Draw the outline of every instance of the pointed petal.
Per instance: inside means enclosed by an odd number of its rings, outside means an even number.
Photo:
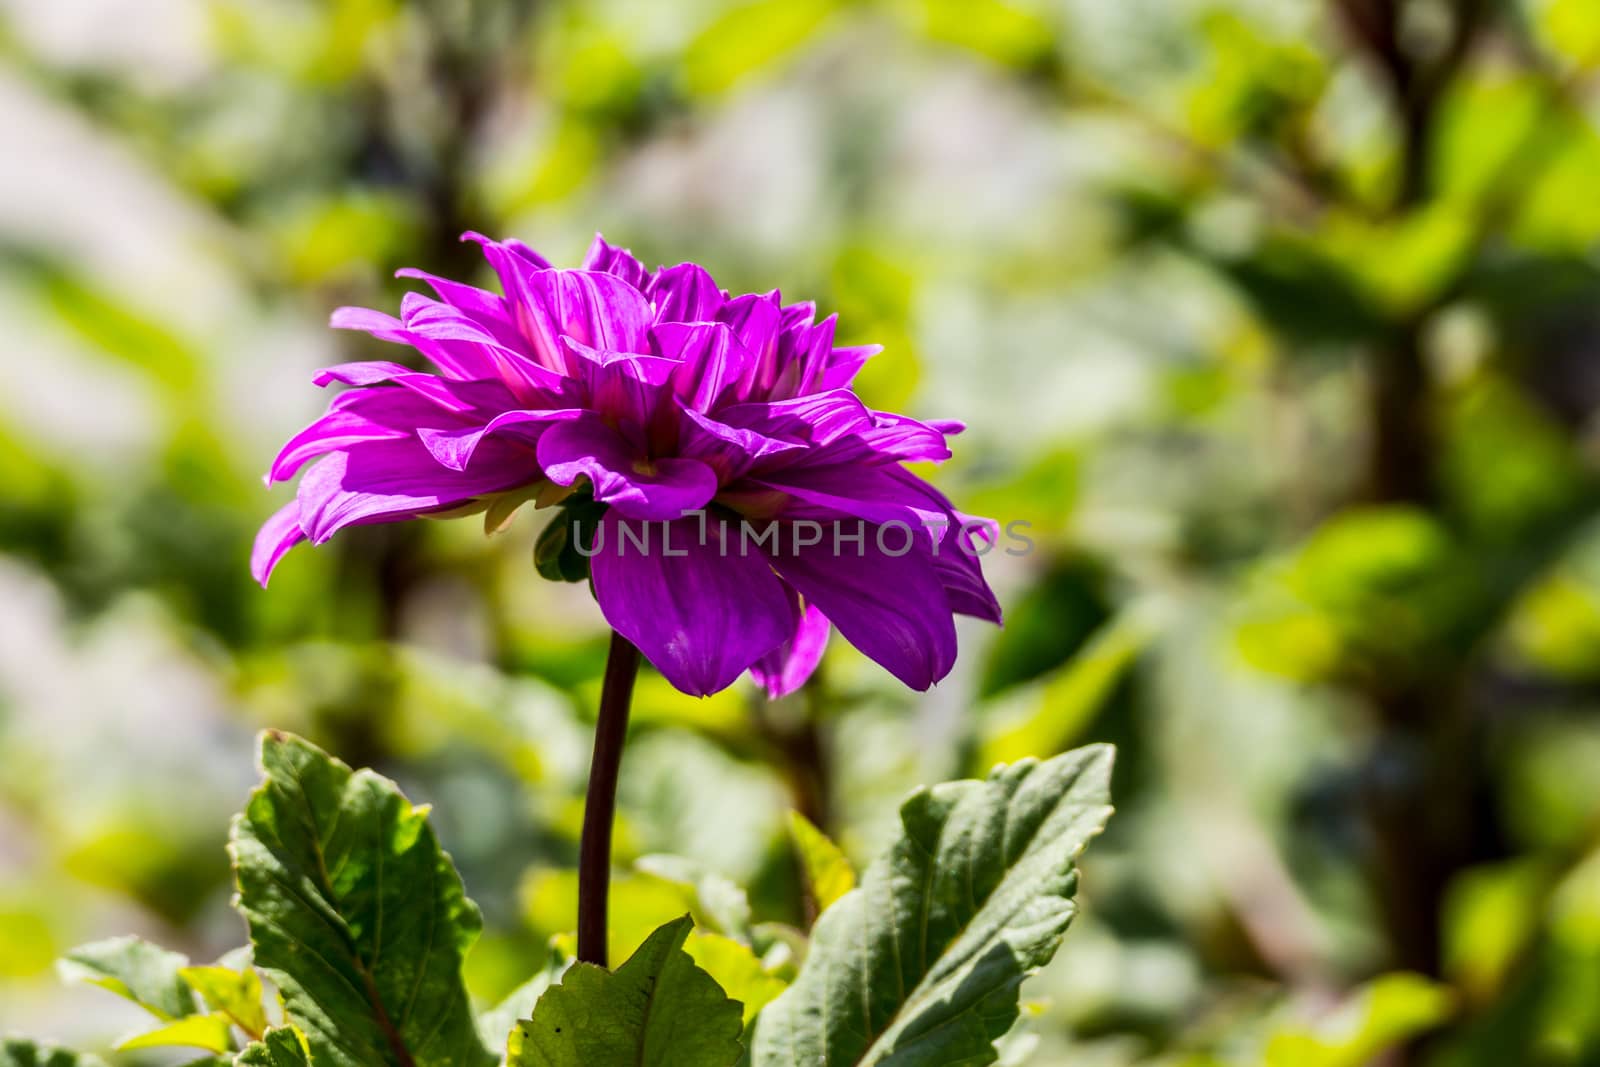
[[[532,448],[496,439],[482,443],[469,470],[454,472],[440,465],[418,439],[376,442],[329,454],[306,472],[298,486],[301,526],[314,543],[323,544],[338,530],[351,525],[395,521],[455,507],[488,493],[506,490],[535,480],[538,476]]]
[[[722,397],[736,384],[747,368],[752,357],[724,323],[660,323],[652,329],[652,337],[656,349],[662,356],[680,362],[673,378],[674,393],[689,407],[702,412],[711,411]]]
[[[882,351],[882,346],[874,345],[853,347],[835,348],[826,361],[826,366],[814,383],[814,388],[820,391],[848,387],[868,360]]]
[[[849,539],[857,530],[855,522],[824,530],[820,544],[800,548],[788,537],[770,559],[777,572],[807,600],[827,616],[845,639],[909,687],[923,691],[948,674],[956,659],[956,639],[953,620],[928,547],[921,538],[907,538],[901,531],[887,530],[880,545],[877,527],[866,525],[860,545]],[[907,551],[895,556],[904,541]]]
[[[648,294],[655,311],[654,320],[658,322],[705,322],[715,318],[726,302],[726,295],[704,268],[692,263],[684,263],[659,270],[650,283]]]
[[[611,246],[601,235],[597,233],[582,264],[584,270],[608,273],[616,276],[642,292],[650,281],[649,273],[628,249]]]
[[[807,681],[821,661],[830,631],[830,622],[815,605],[808,605],[801,614],[795,630],[783,644],[757,661],[751,668],[752,679],[774,700],[795,692]]]
[[[276,512],[263,524],[254,541],[251,560],[251,572],[256,581],[264,587],[268,584],[270,576],[278,563],[291,548],[307,539],[299,523],[300,506],[297,500],[292,500]]]
[[[411,435],[419,422],[442,423],[446,415],[434,404],[404,389],[366,388],[343,394],[335,400],[329,411],[290,439],[279,452],[268,472],[268,483],[290,479],[308,461],[318,456],[366,442],[403,439]]]
[[[795,601],[758,552],[740,555],[735,545],[728,550],[720,531],[713,522],[702,545],[699,522],[689,518],[667,523],[629,521],[612,509],[602,521],[591,569],[596,595],[607,623],[636,645],[675,687],[701,697],[725,689],[756,661],[785,641],[796,627]]]
[[[464,471],[470,463],[477,449],[484,439],[496,433],[511,433],[528,446],[536,445],[545,428],[557,422],[579,418],[586,414],[582,408],[519,410],[504,412],[482,425],[451,429],[418,429],[417,435],[434,459],[451,470]]]
[[[734,404],[718,409],[715,417],[726,424],[755,430],[769,436],[788,438],[816,445],[825,445],[846,435],[870,429],[874,425],[872,414],[854,393],[843,389],[770,403],[754,402]]]

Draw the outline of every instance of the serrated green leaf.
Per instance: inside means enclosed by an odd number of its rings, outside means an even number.
[[[859,888],[846,895],[817,922],[807,960],[794,984],[758,1017],[751,1055],[754,1067],[886,1065],[897,1067],[974,1067],[996,1061],[994,1043],[1016,1020],[1022,978],[1051,959],[1073,914],[1077,855],[1110,815],[1108,801],[1113,749],[1099,744],[1042,762],[1030,760],[996,768],[985,781],[958,781],[916,791],[901,807],[902,832],[886,856],[868,869]]]
[[[641,1067],[732,1067],[744,1051],[738,1039],[743,1026],[741,1006],[729,998],[682,948],[694,924],[687,915],[659,928],[614,974],[594,965],[578,963],[538,1001],[531,1020],[519,1024],[510,1039],[508,1067],[593,1067],[627,1063]]]
[[[291,1026],[270,1030],[260,1041],[253,1042],[236,1058],[237,1067],[310,1067],[311,1059],[304,1035]]]
[[[167,950],[136,937],[128,936],[87,944],[74,949],[58,963],[58,972],[65,981],[84,981],[104,988],[137,1004],[161,1020],[172,1021],[192,1014],[198,1009],[193,993],[180,971],[189,963],[185,956]]]
[[[104,1062],[95,1057],[77,1053],[65,1049],[18,1038],[0,1038],[0,1067],[104,1067]]]
[[[192,989],[201,996],[210,1009],[227,1017],[252,1037],[259,1037],[267,1028],[261,981],[251,966],[236,970],[223,966],[185,967],[181,973]]]
[[[478,910],[465,895],[458,873],[439,845],[423,809],[414,808],[389,781],[369,771],[356,772],[305,741],[277,732],[263,737],[261,759],[265,779],[234,824],[231,844],[238,887],[236,905],[248,922],[256,963],[280,988],[289,1019],[303,1030],[317,1067],[374,1067],[379,1064],[454,1067],[494,1062],[479,1040],[461,975],[462,958],[482,927]]]
[[[130,1051],[143,1049],[173,1047],[196,1048],[218,1053],[227,1052],[233,1045],[231,1022],[227,1016],[218,1013],[206,1015],[192,1015],[169,1023],[155,1030],[131,1037],[118,1044],[117,1051]]]
[[[856,873],[850,862],[839,849],[823,832],[797,811],[791,811],[789,823],[789,832],[819,914],[823,913],[856,885]]]

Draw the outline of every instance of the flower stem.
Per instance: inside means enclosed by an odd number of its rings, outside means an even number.
[[[627,639],[614,632],[611,640],[600,701],[581,837],[579,867],[578,960],[605,967],[608,963],[608,902],[611,862],[611,848],[617,786],[628,721],[632,693],[640,658],[638,650]]]

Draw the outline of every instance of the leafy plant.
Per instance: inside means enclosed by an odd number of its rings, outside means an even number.
[[[983,1064],[997,1061],[996,1043],[1018,1018],[1021,980],[1051,958],[1074,911],[1077,856],[1107,817],[1111,748],[1102,746],[996,768],[987,780],[951,782],[914,792],[901,807],[901,829],[890,849],[856,880],[848,861],[820,831],[797,817],[792,829],[799,858],[824,912],[810,939],[753,921],[743,889],[674,857],[649,857],[655,876],[689,887],[719,930],[700,932],[687,914],[660,927],[616,970],[569,961],[560,950],[502,1005],[474,1017],[461,969],[482,922],[424,809],[411,804],[393,783],[368,770],[355,771],[305,740],[271,730],[261,740],[262,781],[234,823],[230,853],[250,947],[206,967],[134,937],[79,947],[60,963],[62,976],[99,985],[144,1008],[156,1025],[123,1041],[119,1048],[190,1047],[247,1067],[413,1067],[504,1063],[509,1067],[570,1067],[624,1063],[662,1067],[732,1067],[736,1064]],[[99,1061],[21,1041],[0,1045],[0,1067],[78,1067]],[[803,955],[791,985],[781,973]]]

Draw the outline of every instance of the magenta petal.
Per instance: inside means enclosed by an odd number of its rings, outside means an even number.
[[[836,537],[839,532],[851,538],[859,529],[853,522],[825,528],[819,545],[797,548],[793,537],[785,536],[780,550],[771,557],[773,567],[796,590],[830,619],[843,637],[909,687],[923,691],[948,674],[956,659],[956,635],[945,592],[933,565],[930,548],[920,539],[907,540],[899,531],[885,530],[881,545],[877,528],[866,524],[861,545]]]
[[[677,689],[700,697],[725,689],[762,657],[784,642],[795,629],[796,607],[792,597],[759,553],[740,555],[735,544],[725,552],[722,533],[715,523],[708,523],[703,545],[700,522],[689,518],[666,523],[630,521],[612,510],[602,520],[591,568],[596,596],[607,622],[637,647]]]
[[[757,661],[750,669],[753,680],[764,689],[770,699],[778,699],[796,691],[808,680],[820,663],[830,631],[830,623],[824,614],[813,605],[808,605],[800,615],[796,629],[783,644]]]
[[[659,270],[649,284],[648,294],[655,310],[654,318],[656,322],[702,322],[712,320],[724,306],[726,295],[707,271],[694,263],[684,263]]]
[[[335,365],[319,370],[312,380],[318,387],[325,387],[335,382],[355,386],[366,386],[392,381],[402,376],[419,373],[412,368],[391,361],[363,361]]]
[[[897,466],[867,466],[847,464],[817,466],[801,463],[751,477],[749,481],[790,494],[800,505],[787,509],[786,514],[811,517],[821,514],[845,514],[876,523],[899,523],[915,529],[931,547],[934,532],[947,524],[948,514],[916,485],[908,484],[903,469]]]
[[[597,232],[582,264],[582,270],[610,273],[643,292],[650,281],[650,276],[638,259],[633,256],[629,250],[611,245]]]
[[[611,352],[644,353],[649,351],[647,330],[651,320],[651,310],[643,295],[618,277],[605,273],[572,270],[535,272],[524,279],[524,290],[519,296],[517,311],[526,315],[520,321],[525,333],[542,354],[547,351],[555,361],[548,366],[560,366],[566,363],[561,343],[565,339]]]
[[[520,241],[513,239],[501,242],[474,231],[467,231],[461,235],[461,240],[479,243],[492,267],[504,278],[501,268],[504,264],[508,269],[551,269],[552,264],[540,254]]]
[[[530,446],[536,444],[544,429],[556,422],[579,418],[584,414],[581,408],[508,411],[479,426],[445,430],[424,428],[417,431],[418,436],[431,455],[442,465],[452,470],[464,471],[470,463],[478,447],[487,436],[502,432],[511,434]]]
[[[836,348],[826,360],[826,366],[815,381],[814,386],[817,390],[828,390],[848,387],[866,362],[882,351],[882,346],[877,345],[857,346],[859,347]]]
[[[309,459],[365,442],[405,439],[415,431],[409,427],[421,421],[439,422],[445,414],[428,401],[405,390],[370,388],[346,393],[337,398],[330,410],[288,441],[275,459],[268,473],[268,483],[290,479]]]
[[[290,502],[276,512],[263,524],[254,541],[251,560],[251,572],[256,581],[265,587],[275,566],[291,548],[307,539],[299,523],[300,506],[297,500]]]
[[[822,446],[847,435],[871,429],[875,425],[872,414],[854,393],[844,389],[770,403],[756,402],[734,404],[718,409],[716,417],[727,424],[752,429],[770,436],[786,437]]]
[[[582,476],[591,480],[596,501],[607,503],[631,519],[672,520],[707,505],[718,489],[718,480],[710,465],[686,457],[647,460],[644,453],[599,419],[590,417],[555,424],[541,436],[536,454],[547,478],[559,485],[571,486]]]
[[[652,329],[652,335],[656,348],[664,357],[678,361],[673,383],[675,395],[692,409],[703,412],[710,411],[728,390],[738,382],[751,360],[750,354],[724,323],[661,323]]]
[[[677,361],[660,356],[600,350],[565,337],[564,345],[573,355],[574,371],[583,386],[579,396],[587,399],[587,405],[603,416],[622,422],[640,426],[648,425],[666,395],[665,387],[679,367]]]
[[[809,458],[812,462],[831,464],[901,462],[942,462],[950,457],[951,452],[945,438],[946,431],[932,424],[898,414],[874,412],[871,426],[860,427],[834,439]]]
[[[329,454],[306,472],[298,486],[301,526],[314,543],[322,544],[341,528],[353,525],[400,520],[458,506],[485,494],[513,488],[536,480],[538,473],[532,448],[494,439],[481,444],[470,469],[461,473],[443,468],[416,438],[379,442]]]
[[[442,278],[414,268],[404,268],[396,271],[396,277],[416,279],[424,282],[432,288],[441,300],[482,321],[491,321],[511,325],[504,300],[500,295],[469,285]]]
[[[682,409],[683,422],[680,432],[680,451],[685,456],[701,460],[715,468],[723,485],[740,477],[762,461],[803,450],[806,446],[800,443],[773,438],[748,429],[730,426],[692,409]]]

